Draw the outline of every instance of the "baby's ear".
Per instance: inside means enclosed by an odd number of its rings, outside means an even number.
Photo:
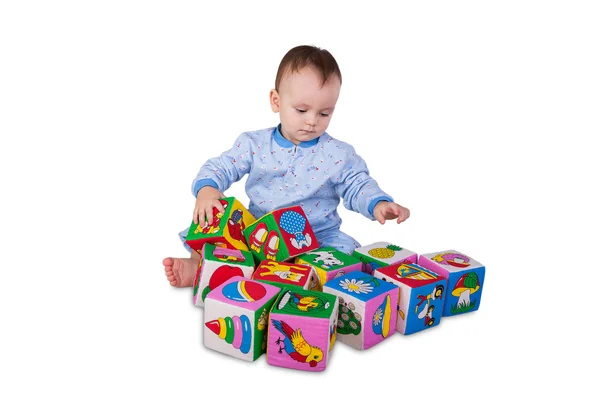
[[[278,92],[274,89],[273,88],[270,92],[270,102],[272,111],[276,113],[279,112],[280,108],[280,100]]]

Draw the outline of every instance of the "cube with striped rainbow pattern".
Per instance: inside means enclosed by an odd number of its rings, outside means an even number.
[[[266,336],[270,310],[281,290],[277,287],[243,277],[236,276],[231,278],[213,290],[206,296],[204,316],[204,345],[208,348],[227,355],[247,361],[253,361],[259,358],[266,350]]]

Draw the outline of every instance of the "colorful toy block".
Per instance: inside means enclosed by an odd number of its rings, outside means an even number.
[[[305,214],[300,206],[279,209],[265,215],[246,228],[243,233],[252,253],[259,262],[265,260],[284,261],[310,251],[315,250],[319,247],[318,242]]]
[[[373,276],[389,282],[399,286],[398,311],[396,326],[396,330],[401,333],[407,335],[439,324],[442,315],[444,298],[447,280],[443,277],[414,263],[382,267],[375,270]]]
[[[274,286],[237,276],[231,278],[216,288],[207,295],[204,314],[204,345],[208,348],[247,361],[253,361],[260,357],[266,350],[266,336],[269,312],[281,289]]]
[[[269,260],[265,260],[260,263],[252,275],[252,279],[265,282],[282,288],[289,287],[310,290],[316,290],[319,286],[319,279],[313,267],[283,262],[278,262]]]
[[[208,243],[203,246],[201,254],[201,259],[197,271],[194,284],[193,301],[196,306],[203,307],[205,298],[209,292],[233,276],[243,276],[247,278],[251,278],[254,271],[254,260],[252,254],[247,251],[223,248]]]
[[[391,265],[401,264],[406,262],[411,263],[417,263],[417,255],[416,253],[387,242],[378,242],[355,249],[352,255],[362,261],[364,265],[363,271],[370,274],[378,268]]]
[[[225,213],[220,213],[217,208],[213,208],[213,222],[211,225],[197,224],[192,223],[186,237],[186,243],[194,250],[201,252],[202,248],[205,243],[209,243],[233,249],[248,250],[243,233],[244,229],[256,220],[248,210],[237,200],[233,197],[227,197],[219,200],[225,209]]]
[[[444,305],[443,316],[451,316],[473,311],[476,311],[480,305],[485,273],[485,268],[482,264],[458,251],[452,250],[419,255],[419,264],[435,272],[448,279],[447,290],[445,297]]]
[[[323,288],[323,292],[333,294],[339,298],[339,311],[337,327],[337,338],[342,342],[357,349],[367,349],[381,342],[395,333],[399,289],[396,286],[360,271],[353,271],[339,278],[327,282]]]
[[[336,323],[338,312],[338,297],[321,292],[301,290],[303,289],[284,289],[279,296],[271,310],[269,318],[267,353],[267,363],[276,366],[308,371],[323,371],[326,367],[336,338]]]
[[[360,271],[363,267],[363,263],[358,259],[331,247],[324,247],[297,257],[294,262],[297,264],[311,266],[314,268],[319,278],[319,286],[316,290],[321,291],[324,284],[328,281],[339,277],[343,275],[356,270]]]

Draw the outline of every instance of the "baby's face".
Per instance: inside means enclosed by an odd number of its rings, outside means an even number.
[[[282,135],[295,144],[312,140],[321,136],[328,127],[340,92],[341,85],[338,76],[331,76],[322,87],[320,76],[313,67],[306,67],[296,73],[286,73],[280,83],[279,92],[272,90],[271,95],[271,107],[274,112],[279,112],[282,126]]]

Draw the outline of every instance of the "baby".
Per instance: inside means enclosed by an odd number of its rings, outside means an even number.
[[[408,209],[394,202],[392,198],[380,189],[377,183],[369,174],[367,166],[351,145],[336,139],[325,132],[330,122],[339,96],[342,80],[337,62],[328,51],[311,46],[299,46],[290,50],[282,59],[276,76],[275,87],[270,93],[271,110],[280,115],[280,124],[276,127],[241,134],[231,148],[218,157],[210,159],[202,166],[192,185],[192,191],[196,198],[192,221],[206,221],[210,225],[213,221],[213,207],[225,212],[219,200],[230,186],[247,174],[246,192],[250,200],[248,210],[257,219],[274,210],[295,205],[302,207],[321,247],[333,247],[350,254],[360,245],[350,236],[340,231],[341,219],[336,211],[341,198],[345,207],[383,224],[388,220],[396,219],[399,224],[411,215]],[[179,234],[185,246],[191,253],[191,258],[167,258],[163,260],[166,276],[172,286],[181,287],[192,286],[200,256],[185,244],[186,229]]]

